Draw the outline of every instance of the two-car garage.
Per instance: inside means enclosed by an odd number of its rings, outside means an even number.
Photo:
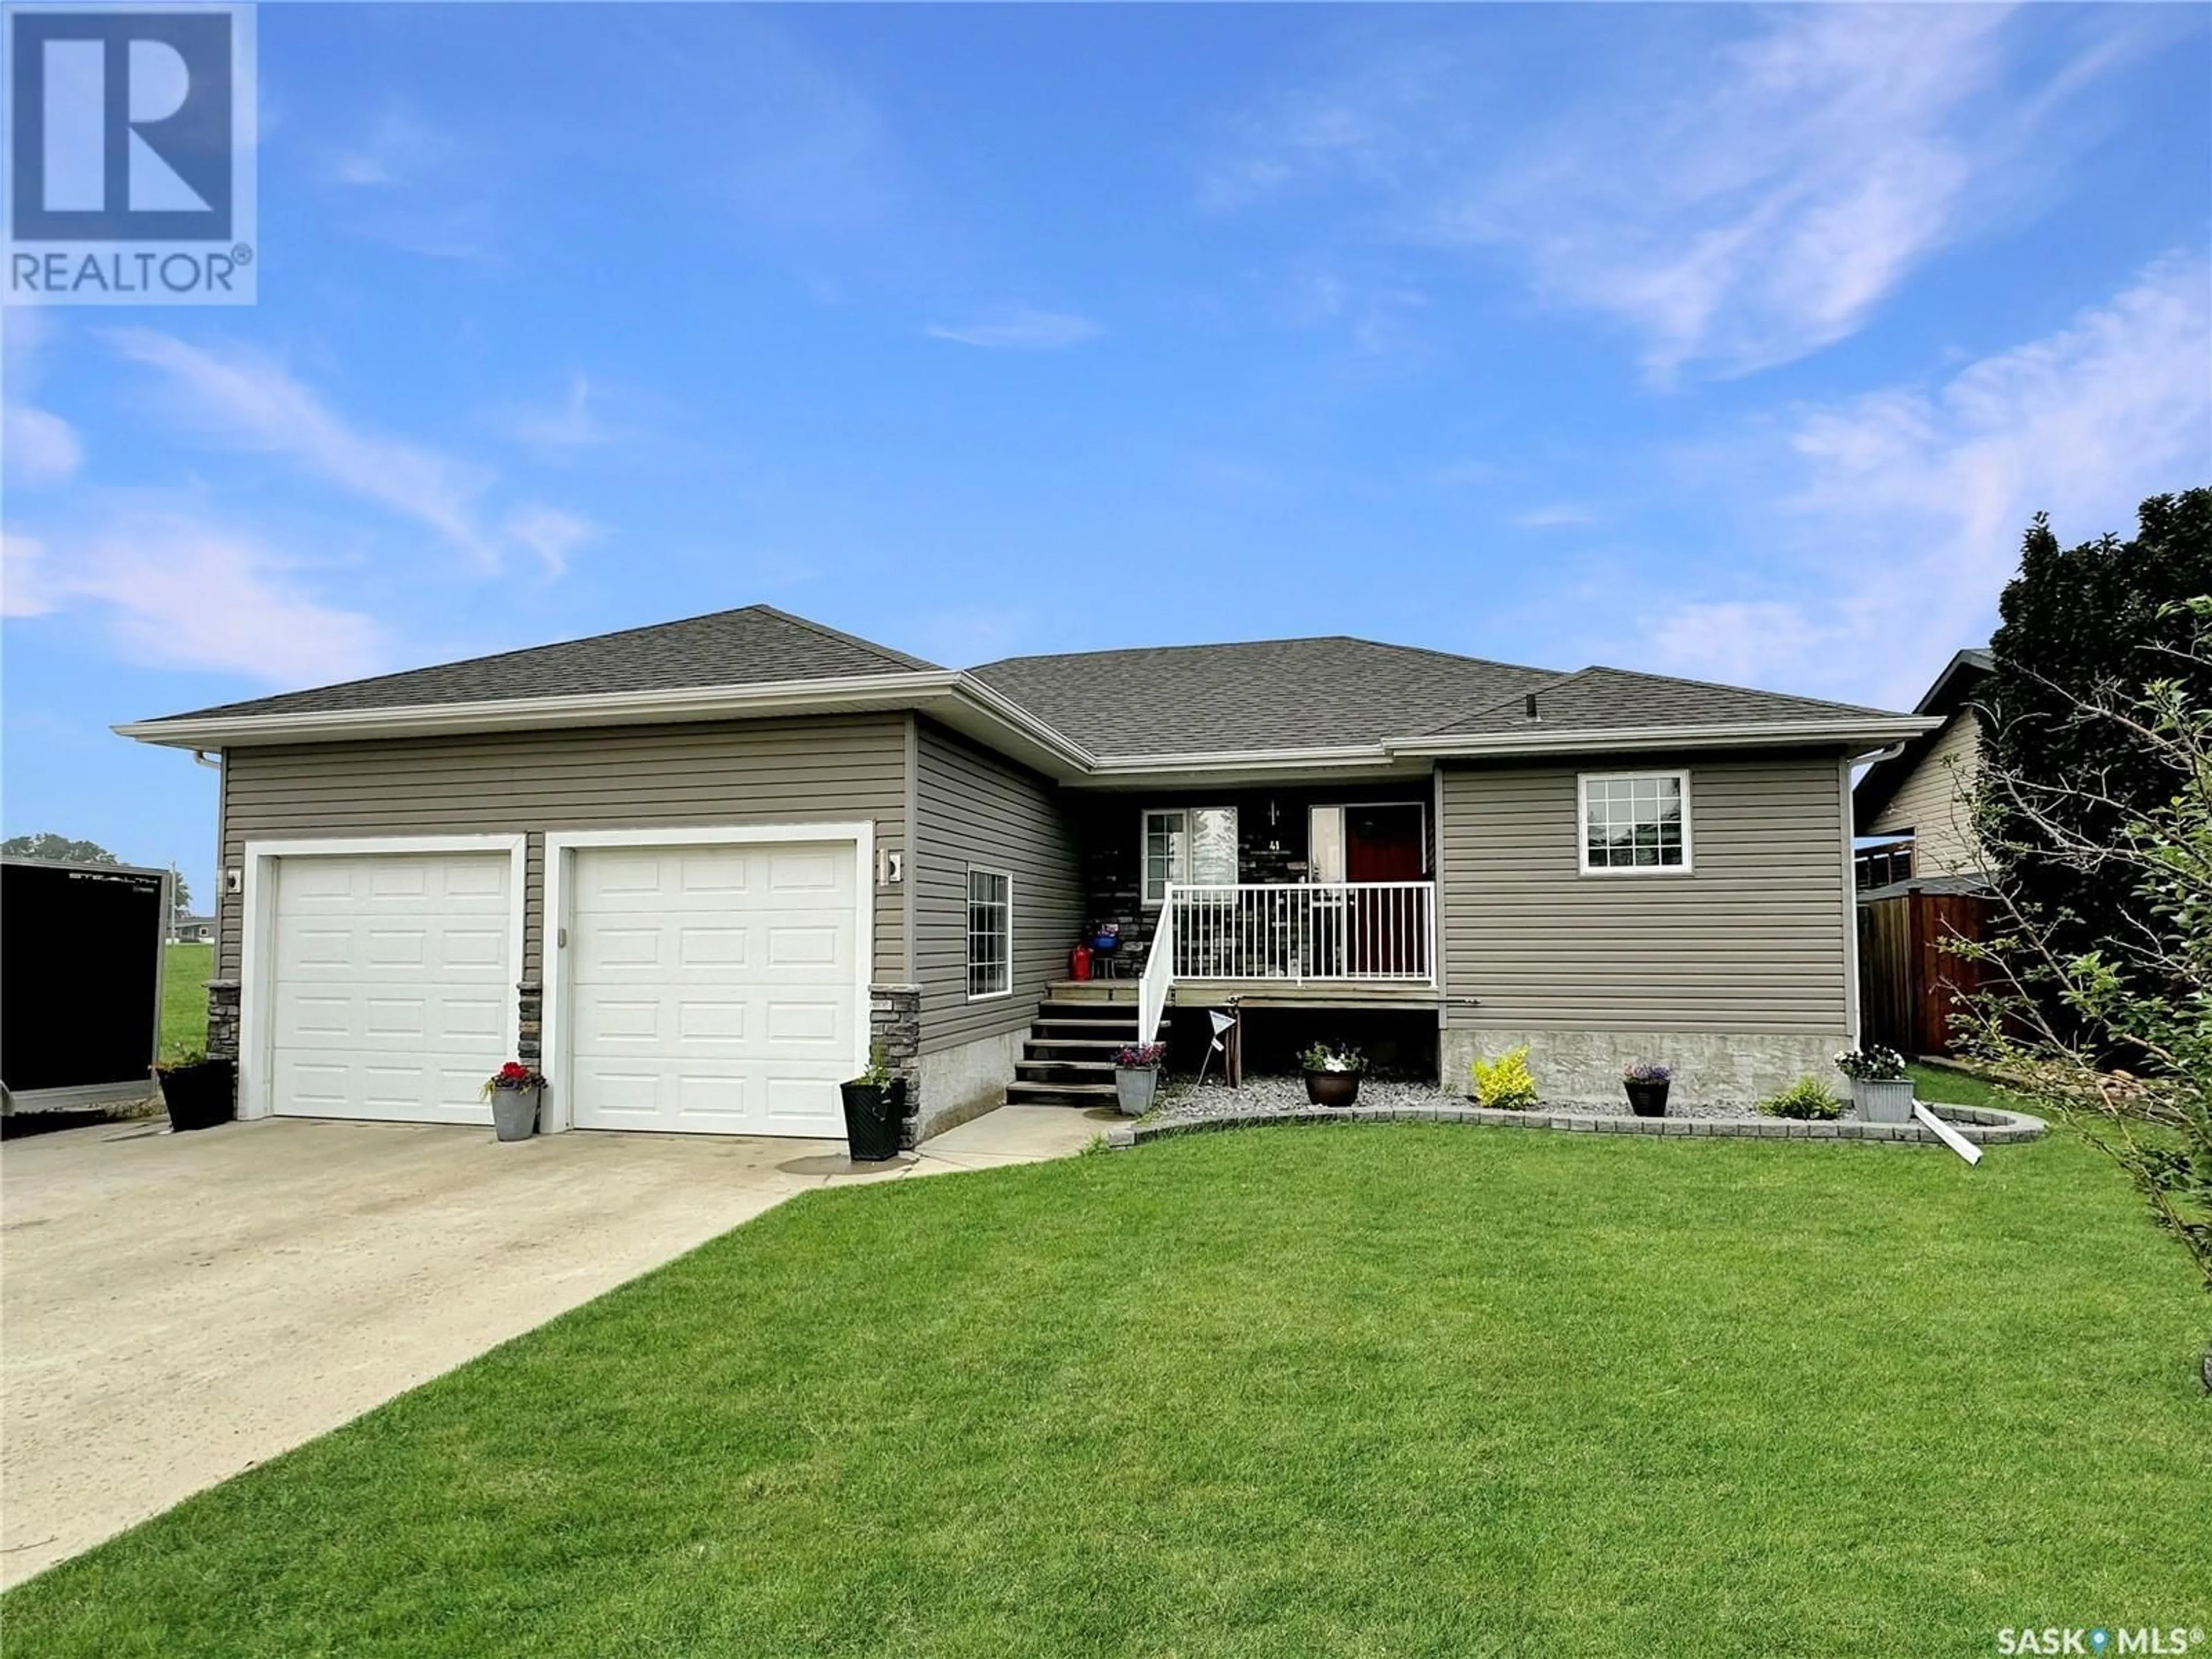
[[[519,982],[543,975],[544,1068],[550,1079],[544,1127],[823,1137],[843,1135],[837,1086],[866,1062],[872,890],[871,825],[848,823],[553,833],[543,836],[543,902],[531,886],[528,842],[522,835],[246,843],[240,994],[240,1112],[439,1122],[489,1122],[479,1086],[520,1046]]]

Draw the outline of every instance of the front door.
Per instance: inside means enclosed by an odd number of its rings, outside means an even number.
[[[1426,926],[1422,892],[1414,887],[1383,887],[1352,894],[1346,953],[1351,972],[1362,975],[1406,975],[1417,971],[1425,950]],[[1425,877],[1425,812],[1419,802],[1348,806],[1345,809],[1346,879],[1355,884],[1420,883]]]

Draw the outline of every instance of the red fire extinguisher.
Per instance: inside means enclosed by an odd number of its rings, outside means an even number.
[[[1091,981],[1092,970],[1092,952],[1089,945],[1079,944],[1071,952],[1070,960],[1071,976],[1074,981],[1083,982]]]

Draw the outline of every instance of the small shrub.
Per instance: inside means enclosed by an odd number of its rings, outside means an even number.
[[[1808,1075],[1802,1078],[1773,1096],[1760,1102],[1759,1109],[1765,1115],[1802,1121],[1823,1121],[1838,1118],[1844,1105],[1820,1079]]]
[[[1523,1044],[1508,1050],[1493,1061],[1477,1057],[1471,1066],[1477,1100],[1483,1107],[1515,1110],[1524,1109],[1537,1103],[1538,1090],[1528,1064],[1529,1047]]]

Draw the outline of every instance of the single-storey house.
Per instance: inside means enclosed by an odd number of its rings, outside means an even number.
[[[125,736],[220,757],[222,885],[210,1048],[240,1060],[240,1112],[483,1122],[477,1085],[510,1054],[540,1060],[550,1080],[544,1126],[841,1136],[837,1089],[878,1042],[912,1083],[910,1139],[1017,1097],[1085,1099],[1123,1039],[1158,1031],[1195,1055],[1212,1011],[1235,1007],[1260,1049],[1350,1035],[1387,1063],[1463,1083],[1471,1057],[1525,1042],[1547,1098],[1612,1097],[1625,1060],[1668,1060],[1685,1098],[1741,1097],[1827,1068],[1856,1030],[1850,771],[1856,760],[1929,731],[1931,719],[1599,667],[1564,673],[1341,637],[1030,656],[951,671],[763,605],[123,726]],[[1070,987],[1072,949],[1103,938],[1103,982]]]

